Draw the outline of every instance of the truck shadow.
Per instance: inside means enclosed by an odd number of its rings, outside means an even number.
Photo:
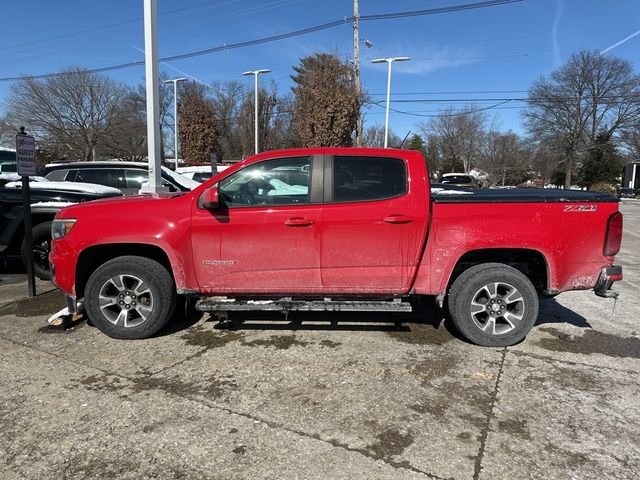
[[[592,328],[591,324],[582,316],[557,302],[555,298],[550,298],[541,300],[540,305],[538,318],[534,326],[557,323],[566,323],[581,328]]]
[[[171,321],[155,336],[160,337],[177,333],[187,329],[202,321],[213,323],[214,330],[279,331],[334,331],[338,332],[351,331],[398,333],[409,336],[418,331],[422,331],[426,328],[441,332],[468,343],[453,326],[446,308],[439,308],[433,298],[427,298],[414,307],[414,311],[410,313],[368,312],[292,312],[286,314],[281,312],[265,311],[230,312],[226,317],[200,312],[194,308],[195,301],[179,300]],[[541,300],[539,317],[535,325],[559,323],[567,323],[580,328],[591,328],[589,322],[582,316],[558,303],[555,299]]]

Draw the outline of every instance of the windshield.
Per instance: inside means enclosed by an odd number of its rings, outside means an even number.
[[[188,190],[192,190],[201,185],[200,183],[190,179],[178,173],[173,172],[173,171],[166,167],[162,167],[163,173],[167,175],[173,181],[184,188]]]

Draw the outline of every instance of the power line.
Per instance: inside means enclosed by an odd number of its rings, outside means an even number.
[[[172,61],[215,53],[228,50],[263,44],[334,28],[353,22],[354,18],[346,15],[344,18],[305,28],[250,40],[226,44],[200,50],[158,58],[160,62]],[[394,19],[438,14],[491,7],[521,2],[522,0],[491,0],[485,1],[437,8],[381,14],[367,15],[360,15],[360,21],[368,21]],[[91,73],[100,73],[130,68],[144,65],[144,60],[138,60],[109,66],[86,69]],[[24,78],[39,79],[64,75],[64,72],[8,77],[1,77],[0,82],[7,82],[19,80]]]
[[[510,93],[527,93],[529,90],[478,90],[476,91],[449,91],[433,92],[435,91],[427,92],[403,92],[393,93],[394,96],[415,95],[438,95],[449,94],[453,95],[464,94],[487,94]],[[374,96],[386,96],[386,93],[370,93],[367,95]]]
[[[440,113],[436,114],[422,114],[414,112],[405,111],[393,108],[389,108],[394,112],[407,115],[421,117],[446,117],[453,116],[466,115],[481,111],[493,109],[505,104],[512,100],[506,99],[495,104],[481,108],[476,108],[460,110],[453,112],[448,112],[444,111]],[[382,104],[379,102],[374,102],[374,105],[382,107]]]

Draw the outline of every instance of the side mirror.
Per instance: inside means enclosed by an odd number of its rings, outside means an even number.
[[[209,210],[213,210],[219,208],[219,203],[218,188],[217,186],[213,186],[203,192],[202,199],[202,208]]]

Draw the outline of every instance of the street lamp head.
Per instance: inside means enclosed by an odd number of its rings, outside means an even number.
[[[163,83],[176,83],[182,81],[187,81],[188,79],[184,77],[179,77],[179,78],[164,80]]]
[[[389,58],[382,58],[371,60],[372,63],[390,63],[398,61],[408,61],[411,59],[408,57],[391,57]]]
[[[260,70],[251,71],[247,71],[242,73],[242,75],[247,76],[254,75],[258,75],[264,73],[269,73],[272,71],[268,69],[258,69]]]

